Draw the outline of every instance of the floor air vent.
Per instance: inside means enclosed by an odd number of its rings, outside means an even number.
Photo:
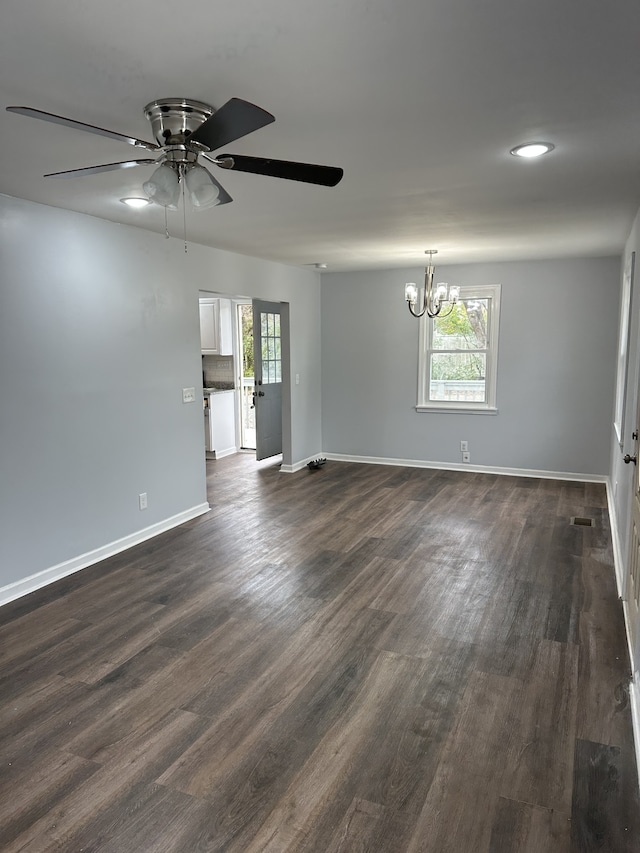
[[[571,517],[570,523],[577,526],[594,527],[594,519],[587,517]]]

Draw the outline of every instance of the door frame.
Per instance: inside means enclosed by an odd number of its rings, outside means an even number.
[[[618,358],[614,420],[614,430],[620,454],[613,472],[617,480],[625,473],[627,500],[625,516],[625,539],[623,543],[616,536],[622,556],[622,574],[619,591],[623,606],[631,668],[634,681],[640,674],[640,613],[635,613],[635,603],[629,601],[629,596],[634,555],[634,509],[637,501],[636,494],[640,488],[640,443],[638,435],[640,428],[640,315],[634,278],[635,264],[635,252],[631,252],[624,263],[621,297],[621,311],[619,327]],[[636,458],[635,463],[621,464],[626,453]],[[615,509],[615,491],[612,503]],[[616,423],[620,412],[620,425]],[[619,522],[614,526],[619,530]]]
[[[640,557],[640,544],[638,540],[640,532],[640,461],[638,457],[640,445],[639,439],[640,429],[640,393],[637,393],[636,400],[633,438],[634,446],[630,456],[634,459],[632,472],[631,481],[631,498],[629,504],[626,551],[622,595],[631,661],[632,674],[640,669],[640,616],[639,597],[640,575],[638,568]],[[633,587],[634,574],[636,575],[635,584],[635,596]],[[636,389],[640,371],[638,370],[636,380]]]
[[[235,310],[235,305],[239,302],[251,302],[255,299],[267,301],[279,302],[281,309],[282,345],[282,465],[287,469],[291,469],[292,463],[292,413],[290,323],[290,303],[266,296],[251,295],[234,292],[228,292],[202,287],[199,291],[199,297],[217,297],[230,299]],[[232,328],[234,352],[238,353],[237,327],[236,323],[232,323]],[[200,354],[199,331],[198,325],[198,351]],[[197,313],[200,302],[195,309]]]

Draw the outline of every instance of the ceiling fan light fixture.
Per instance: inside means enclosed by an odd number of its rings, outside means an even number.
[[[219,196],[219,188],[214,182],[207,169],[199,165],[195,165],[187,169],[184,178],[191,202],[194,207],[202,209],[214,206],[220,203]]]
[[[138,197],[127,197],[119,199],[121,202],[135,209],[143,208],[151,203],[150,199],[146,198]]]
[[[553,150],[555,146],[553,144],[544,142],[536,142],[532,143],[528,143],[517,146],[511,149],[510,153],[515,156],[529,159],[541,156]]]
[[[180,189],[179,181],[179,177],[176,171],[168,165],[164,164],[154,171],[150,179],[143,184],[143,189],[151,201],[165,207],[170,207],[175,208],[178,202]]]

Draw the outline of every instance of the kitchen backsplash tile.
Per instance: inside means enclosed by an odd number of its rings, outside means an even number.
[[[231,356],[202,355],[203,378],[205,387],[215,387],[217,383],[234,383],[234,358]]]

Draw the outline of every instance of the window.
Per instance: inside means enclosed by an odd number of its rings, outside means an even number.
[[[282,383],[282,373],[280,313],[260,313],[261,320],[262,372],[262,384]]]
[[[430,319],[426,315],[421,319],[418,402],[417,411],[453,411],[496,413],[496,391],[500,285],[480,287],[461,287],[459,301],[450,314]]]

